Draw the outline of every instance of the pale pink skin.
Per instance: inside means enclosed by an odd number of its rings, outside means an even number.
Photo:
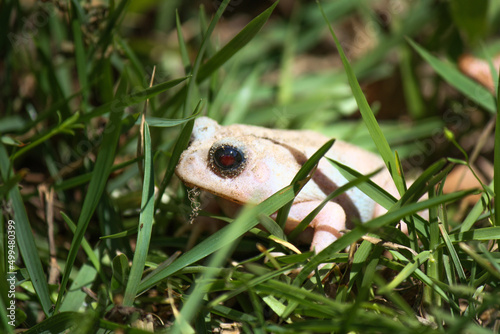
[[[310,131],[276,130],[246,125],[237,125],[221,126],[208,117],[200,117],[195,122],[191,145],[183,152],[176,170],[177,175],[189,188],[194,186],[237,204],[259,203],[290,183],[300,168],[302,163],[327,142],[328,138],[320,134]],[[310,224],[314,231],[311,247],[318,253],[337,239],[342,231],[349,227],[345,223],[358,220],[364,222],[384,212],[380,206],[355,187],[346,192],[347,196],[341,204],[332,201],[327,204]],[[323,178],[313,177],[300,192],[293,203],[284,231],[289,232],[313,210],[317,207],[328,194],[324,190],[332,191],[331,185],[341,186],[347,182],[336,169],[325,159],[321,159],[315,175],[323,174]],[[219,141],[244,147],[247,163],[242,173],[234,177],[220,177],[209,166],[208,153],[213,143]],[[364,174],[370,173],[383,166],[383,162],[377,155],[350,144],[337,140],[326,155]],[[384,169],[371,179],[394,194],[394,186],[388,172]],[[346,200],[352,204],[345,205]]]

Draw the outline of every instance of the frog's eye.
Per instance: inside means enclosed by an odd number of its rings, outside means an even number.
[[[225,177],[234,177],[238,175],[242,172],[244,168],[246,163],[246,159],[244,151],[235,146],[226,144],[216,144],[211,147],[209,154],[209,163],[210,167],[214,172],[220,176]]]

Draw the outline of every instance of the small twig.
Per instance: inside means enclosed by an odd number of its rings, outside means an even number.
[[[137,144],[137,155],[138,157],[143,156],[144,148],[144,130],[145,120],[148,104],[149,106],[149,98],[147,98],[145,103],[143,111],[141,115],[140,133],[139,138]],[[139,172],[140,170],[140,175],[144,175],[143,167],[143,163],[141,159],[138,162]],[[154,66],[150,82],[150,88],[152,87],[154,80],[156,68],[156,66]]]
[[[375,237],[368,236],[364,236],[361,238],[373,244],[382,246],[396,250],[400,249],[404,249],[410,252],[415,256],[419,255],[418,254],[417,252],[410,248],[402,245],[391,242],[387,242]]]
[[[80,289],[85,293],[91,298],[96,301],[98,301],[98,299],[97,294],[85,286]]]
[[[39,191],[41,202],[45,204],[45,218],[47,223],[48,229],[49,254],[50,256],[49,273],[48,284],[57,284],[60,272],[59,267],[57,261],[57,252],[55,244],[54,233],[54,189],[49,187],[45,184],[41,184],[39,187]]]

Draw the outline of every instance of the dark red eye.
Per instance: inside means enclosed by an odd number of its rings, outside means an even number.
[[[245,157],[242,151],[234,146],[228,145],[215,145],[210,149],[209,156],[210,166],[215,173],[221,176],[226,177],[233,177],[239,174],[243,170],[245,162]]]

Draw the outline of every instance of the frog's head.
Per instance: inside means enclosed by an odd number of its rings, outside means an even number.
[[[250,202],[260,202],[290,183],[299,168],[296,157],[289,149],[262,135],[257,127],[238,125],[222,126],[210,118],[202,117],[195,121],[190,145],[182,154],[175,171],[178,177],[189,187],[195,186],[225,199],[242,204]]]

